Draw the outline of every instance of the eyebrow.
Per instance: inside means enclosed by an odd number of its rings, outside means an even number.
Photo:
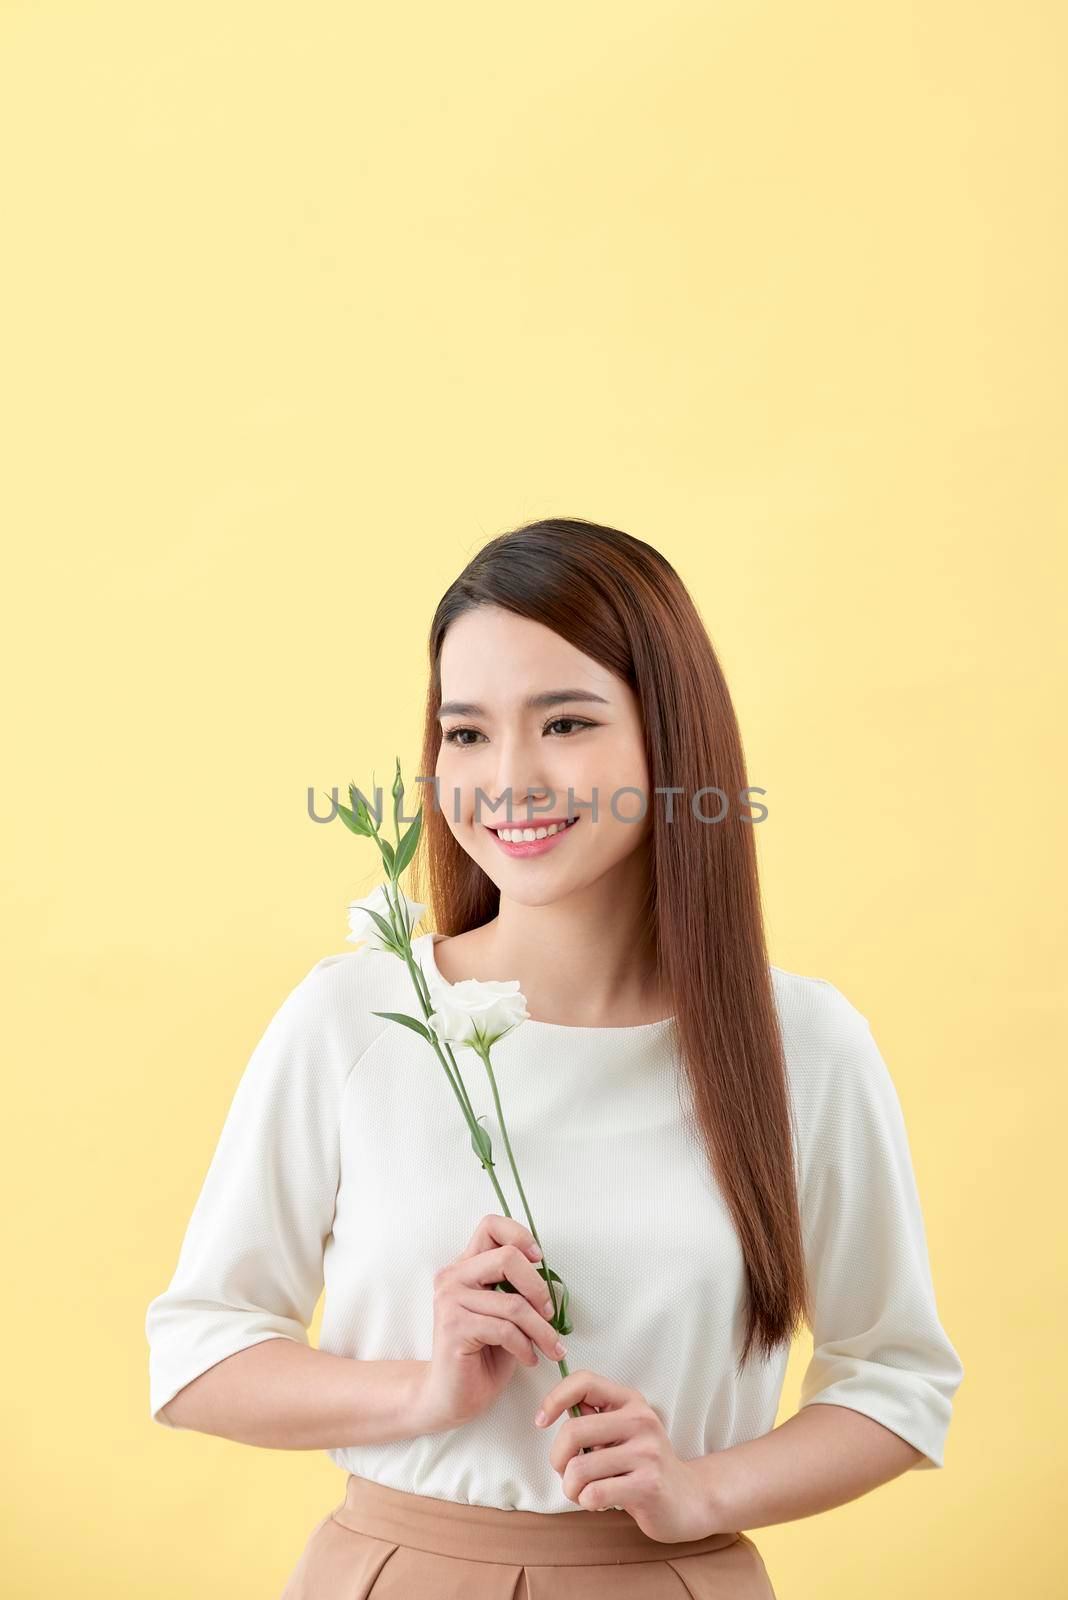
[[[610,704],[607,699],[591,691],[573,688],[546,691],[529,696],[521,703],[525,709],[540,709],[571,702],[594,702],[605,705]],[[476,703],[452,700],[441,703],[438,714],[439,718],[448,715],[488,715],[486,708]]]

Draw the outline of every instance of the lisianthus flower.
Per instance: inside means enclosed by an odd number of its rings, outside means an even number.
[[[520,991],[519,980],[486,980],[465,979],[453,984],[435,983],[430,990],[436,1008],[427,1018],[427,1022],[440,1039],[451,1044],[468,1045],[481,1053],[528,1018],[525,998]]]

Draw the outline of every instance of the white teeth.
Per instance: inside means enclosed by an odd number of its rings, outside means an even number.
[[[516,828],[501,827],[497,831],[498,837],[505,842],[529,842],[549,836],[566,829],[571,823],[565,823],[538,827]]]

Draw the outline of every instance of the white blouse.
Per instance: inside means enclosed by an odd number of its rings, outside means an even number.
[[[358,1360],[431,1359],[434,1272],[463,1252],[481,1216],[501,1210],[444,1070],[426,1040],[374,1011],[421,1013],[407,968],[393,954],[352,951],[324,956],[287,996],[255,1047],[239,1082],[187,1228],[171,1283],[146,1310],[152,1416],[197,1375],[233,1353],[275,1336],[303,1342],[325,1286],[319,1348]],[[640,1391],[658,1413],[680,1458],[689,1459],[764,1435],[774,1427],[790,1348],[735,1371],[744,1331],[744,1260],[732,1220],[684,1107],[691,1105],[671,1017],[643,1025],[592,1029],[527,1020],[493,1046],[494,1071],[516,1161],[547,1262],[568,1285],[573,1330],[564,1340],[570,1370],[593,1370]],[[914,1466],[939,1468],[962,1365],[939,1321],[918,1194],[899,1099],[866,1020],[830,982],[771,967],[794,1114],[804,1245],[814,1292],[813,1350],[799,1404],[834,1403],[869,1415],[923,1452]],[[520,1367],[486,1412],[446,1432],[328,1450],[337,1467],[403,1491],[457,1502],[550,1513],[576,1510],[547,1458],[556,1431],[533,1426],[538,1402],[561,1378],[556,1364],[542,1356],[536,1368]],[[525,1223],[482,1061],[462,1046],[455,1052],[473,1107],[492,1135],[496,1171],[513,1215]],[[435,932],[412,941],[431,985],[442,982],[434,957]]]

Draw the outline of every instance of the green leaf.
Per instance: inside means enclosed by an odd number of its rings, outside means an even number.
[[[485,1165],[489,1166],[493,1165],[492,1156],[492,1146],[490,1134],[486,1129],[477,1126],[471,1137],[472,1147]],[[476,1123],[481,1123],[482,1117],[476,1119]]]
[[[387,866],[390,877],[395,878],[397,874],[397,870],[394,864],[394,849],[386,837],[378,836],[377,842]]]
[[[339,803],[336,809],[345,824],[357,836],[365,837],[369,836],[369,831],[349,808]]]
[[[433,1043],[433,1035],[424,1023],[412,1017],[398,1013],[373,1011],[373,1015],[398,1022],[418,1033],[429,1042]]]
[[[421,809],[403,836],[396,853],[394,872],[398,876],[410,862],[415,852],[420,836],[422,813]]]
[[[349,788],[349,795],[355,815],[364,827],[368,836],[373,836],[375,832],[375,827],[371,813],[363,797],[358,791],[354,782],[350,781]]]
[[[383,936],[392,947],[396,945],[397,939],[391,924],[378,913],[366,906],[360,906],[359,909],[367,914],[374,922]]]
[[[559,1285],[561,1292],[557,1298],[559,1303],[557,1314],[550,1321],[552,1326],[564,1337],[573,1331],[573,1325],[568,1318],[567,1312],[569,1300],[569,1291],[560,1276],[550,1268],[544,1269],[539,1266],[537,1270],[539,1274],[547,1279],[551,1279]]]

